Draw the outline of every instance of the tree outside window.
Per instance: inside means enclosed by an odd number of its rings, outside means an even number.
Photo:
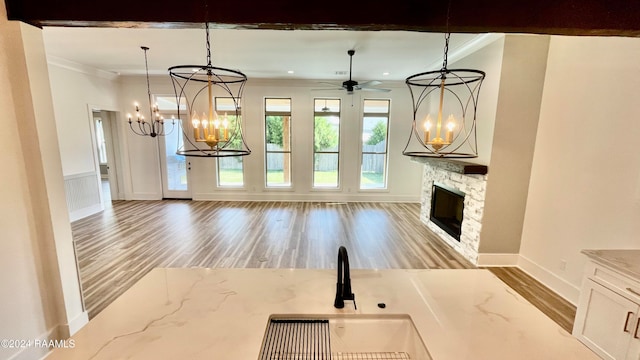
[[[340,127],[340,99],[315,99],[314,104],[314,161],[313,186],[317,188],[339,188],[339,159]]]

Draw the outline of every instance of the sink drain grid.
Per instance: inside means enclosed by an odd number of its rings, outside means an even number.
[[[357,353],[333,353],[331,359],[332,360],[410,360],[410,356],[404,352],[359,352]]]
[[[272,353],[267,357],[262,357],[259,359],[278,360],[314,360],[318,359],[335,360],[411,360],[410,356],[404,352],[360,352],[338,353],[332,353],[330,358],[328,354],[306,353],[286,353],[282,352],[280,353]]]
[[[266,332],[260,357],[259,360],[331,360],[330,342],[329,335],[329,321],[325,319],[313,320],[283,319],[271,319]]]
[[[405,352],[331,352],[329,324],[328,319],[271,319],[268,325],[259,359],[264,360],[405,360],[411,357]]]

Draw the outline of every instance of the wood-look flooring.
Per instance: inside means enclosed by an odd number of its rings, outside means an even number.
[[[72,223],[73,235],[77,253],[86,309],[91,319],[155,267],[262,268],[336,268],[337,250],[340,245],[347,246],[351,268],[454,269],[469,269],[475,267],[436,236],[419,221],[419,203],[328,203],[306,202],[228,202],[165,200],[161,201],[115,201],[102,212]],[[506,268],[502,271],[492,270],[510,286],[525,288],[529,280]],[[539,297],[545,299],[556,294],[540,292],[544,287],[536,286],[529,292],[521,295],[528,299]],[[569,314],[549,317],[569,318]],[[545,308],[555,309],[553,304]],[[518,280],[526,285],[517,285]]]
[[[550,318],[565,330],[570,333],[572,332],[576,311],[576,307],[552,291],[517,267],[493,267],[487,269],[490,271]]]
[[[90,317],[94,316],[152,269],[156,267],[265,268],[336,268],[337,250],[341,244],[348,248],[351,268],[474,268],[469,262],[451,249],[419,222],[419,204],[363,203],[257,202],[166,201],[116,201],[103,212],[72,223],[85,301]]]

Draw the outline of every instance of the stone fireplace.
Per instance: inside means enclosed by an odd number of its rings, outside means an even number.
[[[487,180],[487,167],[485,166],[441,159],[423,158],[413,157],[414,161],[424,164],[420,219],[431,230],[453,248],[474,264],[478,264],[478,257]],[[464,208],[460,232],[460,239],[458,240],[430,219],[434,184],[459,194],[464,194]]]

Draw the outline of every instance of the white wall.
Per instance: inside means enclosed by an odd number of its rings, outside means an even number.
[[[352,96],[340,91],[326,92],[310,91],[319,86],[316,82],[304,81],[286,81],[249,79],[244,92],[243,114],[245,138],[253,153],[243,158],[245,170],[245,187],[241,189],[219,188],[216,183],[215,160],[192,158],[191,187],[194,200],[207,200],[360,201],[419,201],[421,178],[421,165],[412,162],[401,153],[411,128],[411,106],[408,89],[401,83],[384,83],[393,89],[391,93],[357,93]],[[391,110],[389,132],[389,170],[388,191],[359,191],[360,164],[359,150],[361,143],[362,100],[366,98],[391,98]],[[340,189],[328,191],[312,190],[313,99],[322,97],[342,98],[341,126]],[[292,179],[294,186],[290,189],[269,189],[265,188],[264,167],[264,97],[288,97],[292,99]],[[127,142],[131,176],[131,199],[161,199],[159,174],[157,139],[135,136],[128,129],[124,135]],[[148,118],[145,76],[130,76],[121,78],[120,96],[122,105],[121,114],[131,113],[134,99],[141,103],[141,109]],[[165,95],[174,94],[169,76],[151,76],[151,93]]]
[[[92,141],[92,133],[90,115],[90,107],[108,110],[113,110],[119,107],[117,95],[118,88],[115,76],[88,68],[79,64],[66,63],[59,59],[49,59],[49,73],[55,113],[57,130],[60,141],[60,150],[64,176],[87,172],[95,171],[97,166],[94,161],[94,145]]]
[[[95,130],[92,118],[92,109],[114,110],[118,108],[116,75],[58,58],[48,58],[50,81],[53,100],[60,154],[62,161],[67,205],[70,219],[74,221],[105,209],[100,195],[102,189],[100,179],[99,163],[97,156],[95,138]],[[115,161],[119,171],[122,167],[120,161]],[[122,183],[122,179],[118,178],[118,183]]]
[[[640,81],[640,39],[608,37],[565,37],[555,36],[551,38],[545,83],[522,237],[520,266],[573,302],[577,301],[585,259],[579,252],[584,249],[640,248],[640,152],[637,147],[640,136],[640,109],[637,98]],[[567,261],[566,271],[561,269],[561,260]]]
[[[493,139],[479,249],[480,257],[479,265],[489,265],[481,260],[491,256],[498,259],[506,257],[513,265],[519,253],[531,166],[533,156],[548,54],[549,36],[543,35],[506,35],[500,77],[498,102],[494,127]]]
[[[0,95],[0,106],[3,112],[0,136],[0,157],[4,168],[0,183],[0,231],[3,247],[0,257],[0,339],[43,339],[65,337],[74,332],[88,320],[83,311],[69,221],[66,211],[62,179],[62,168],[58,150],[58,138],[51,135],[56,133],[43,41],[40,30],[25,24],[7,21],[4,4],[0,0],[0,75],[5,82]],[[27,359],[39,358],[47,349],[32,348],[20,349],[0,348],[0,358]]]
[[[459,60],[449,64],[450,69],[462,68],[463,69],[477,69],[485,72],[486,76],[481,88],[478,100],[476,117],[477,121],[478,158],[468,159],[469,162],[486,165],[490,164],[496,114],[500,89],[501,73],[504,45],[504,37],[500,37],[496,40]]]
[[[120,145],[124,167],[121,173],[125,179],[124,186],[126,200],[157,200],[162,199],[158,145],[158,139],[147,136],[138,136],[131,131],[126,116],[135,113],[134,101],[139,103],[141,112],[146,119],[150,119],[146,80],[145,76],[121,76],[118,82],[119,110],[120,117],[117,121],[121,126],[118,130],[119,139],[124,139]],[[151,76],[150,87],[153,94],[158,95],[174,95],[173,88],[168,74],[164,76]]]

